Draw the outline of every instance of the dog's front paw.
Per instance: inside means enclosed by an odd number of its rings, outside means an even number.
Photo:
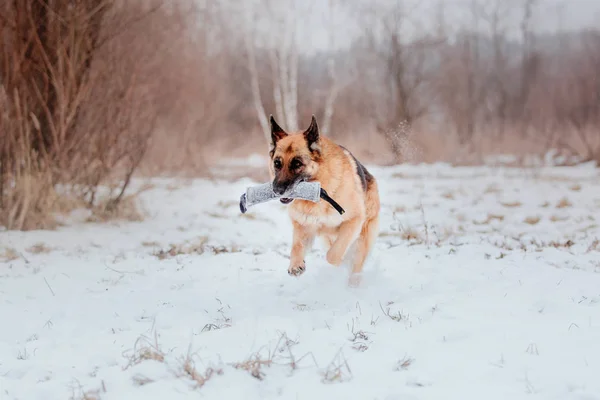
[[[298,276],[304,273],[306,269],[305,263],[304,260],[301,264],[297,265],[290,265],[290,267],[288,269],[288,274],[292,276]]]

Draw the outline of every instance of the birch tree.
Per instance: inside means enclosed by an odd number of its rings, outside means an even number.
[[[277,120],[282,122],[287,130],[294,131],[299,130],[299,69],[300,57],[298,45],[298,26],[310,11],[298,9],[294,0],[283,4],[272,0],[259,0],[258,6],[254,7],[248,2],[245,9],[247,30],[244,38],[253,104],[256,115],[266,140],[270,140],[269,116],[273,113]],[[324,135],[330,132],[337,97],[342,86],[337,76],[335,61],[335,44],[337,1],[329,0],[328,36],[329,48],[327,68],[328,85],[322,111],[322,131]],[[268,72],[262,73],[259,64],[260,58],[257,59],[257,51],[268,56]],[[268,33],[258,32],[256,28],[263,25],[268,27]],[[269,82],[271,91],[270,96],[266,94],[265,81]],[[267,104],[272,104],[273,110],[269,111],[265,109]],[[318,110],[311,110],[310,114],[319,114]]]

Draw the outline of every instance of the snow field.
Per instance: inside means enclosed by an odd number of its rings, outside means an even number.
[[[544,399],[600,399],[600,189],[597,170],[588,166],[525,169],[494,167],[455,167],[439,164],[369,169],[379,181],[382,203],[381,232],[359,288],[347,287],[348,265],[337,268],[326,264],[323,248],[317,245],[307,258],[307,272],[297,279],[286,274],[292,231],[284,206],[277,202],[253,206],[246,215],[239,214],[239,195],[255,181],[153,179],[153,188],[140,195],[149,216],[142,222],[83,223],[75,215],[68,225],[55,231],[0,232],[0,399],[249,399]]]

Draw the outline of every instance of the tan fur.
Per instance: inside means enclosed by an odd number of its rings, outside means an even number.
[[[307,161],[299,172],[310,176],[310,180],[319,181],[328,194],[344,208],[345,212],[342,216],[328,203],[323,200],[317,203],[297,199],[287,206],[293,227],[293,240],[288,271],[291,275],[300,275],[306,268],[304,259],[306,252],[316,237],[322,238],[328,248],[326,259],[331,265],[340,266],[351,244],[356,243],[352,269],[352,275],[360,274],[366,259],[372,248],[378,233],[380,203],[377,183],[374,177],[370,174],[366,192],[357,171],[357,166],[351,154],[328,138],[319,135],[319,141],[313,144],[313,148],[320,151],[311,153],[304,132],[283,135],[275,139],[269,170],[272,179],[293,179],[293,174],[286,168],[295,157]],[[284,167],[277,172],[273,166],[273,162],[276,158],[282,161]],[[351,276],[351,282],[356,282],[356,277]],[[316,129],[316,122],[313,117],[314,128]]]

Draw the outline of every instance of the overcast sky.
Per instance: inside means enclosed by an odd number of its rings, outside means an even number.
[[[592,26],[600,20],[600,0],[537,0],[533,22],[537,31],[557,31],[561,26],[563,30],[573,30]],[[327,49],[329,45],[328,27],[331,26],[329,0],[303,0],[295,2],[297,8],[295,14],[299,28],[298,35],[299,46],[302,51],[310,52]],[[335,46],[346,46],[358,33],[357,19],[362,18],[368,9],[376,4],[385,8],[394,5],[398,0],[332,0],[337,4],[334,9]],[[418,6],[411,12],[412,18],[420,22],[420,30],[434,29],[434,20],[440,1],[445,5],[445,21],[453,26],[469,25],[471,20],[469,9],[470,0],[403,0],[404,4]],[[504,0],[503,5],[507,14],[506,21],[508,31],[516,33],[522,13],[523,0]],[[292,0],[279,0],[278,5],[286,9]],[[269,30],[268,23],[262,24],[262,31]],[[498,0],[481,0],[493,5]],[[270,35],[277,34],[270,30]],[[248,2],[261,0],[244,0]]]

